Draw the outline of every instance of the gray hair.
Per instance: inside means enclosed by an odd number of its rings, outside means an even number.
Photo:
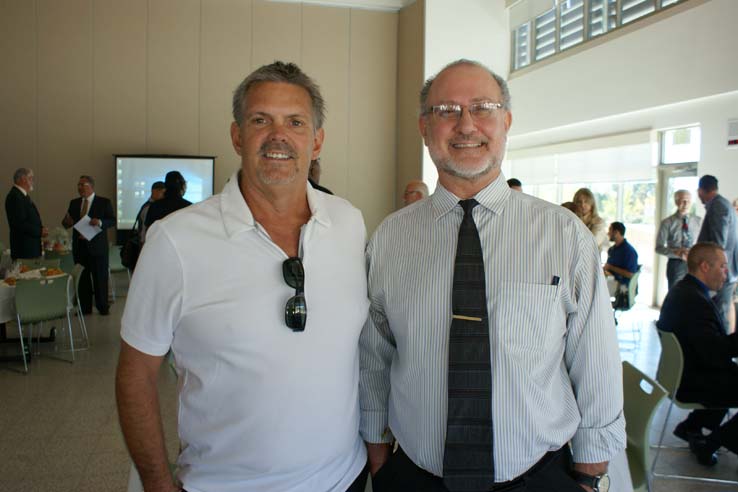
[[[16,170],[13,175],[13,181],[15,184],[19,183],[21,179],[28,175],[32,172],[29,168],[25,168],[21,167]]]
[[[83,179],[87,181],[91,186],[94,190],[95,184],[95,179],[88,175],[82,175],[78,178],[81,180]]]
[[[322,128],[325,116],[325,104],[318,85],[295,64],[276,61],[268,65],[263,65],[245,78],[234,91],[232,103],[232,111],[234,120],[240,127],[243,123],[244,103],[246,94],[253,85],[264,82],[279,82],[293,84],[303,88],[308,92],[312,103],[313,125],[316,130]]]
[[[500,76],[486,66],[479,62],[462,58],[448,64],[435,74],[426,80],[420,92],[420,115],[425,114],[428,109],[426,105],[429,92],[434,81],[440,74],[448,69],[463,65],[468,65],[480,68],[487,72],[495,81],[499,87],[501,92],[503,109],[511,110],[511,96],[506,81]]]

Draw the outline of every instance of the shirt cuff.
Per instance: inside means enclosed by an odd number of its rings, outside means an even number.
[[[597,463],[609,461],[617,454],[625,449],[627,440],[625,429],[625,421],[622,411],[617,418],[611,423],[604,427],[596,428],[579,428],[574,436],[572,440],[573,458],[574,463]]]
[[[394,437],[388,426],[388,415],[387,411],[361,411],[360,435],[365,442],[372,443],[389,443],[393,441]]]

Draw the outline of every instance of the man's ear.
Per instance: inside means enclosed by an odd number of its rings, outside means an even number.
[[[235,121],[231,123],[230,132],[232,144],[234,149],[239,156],[243,155],[242,154],[242,145],[240,133],[240,127]]]
[[[315,133],[314,137],[313,150],[311,156],[311,160],[314,160],[318,158],[320,154],[324,140],[324,129],[320,127]]]
[[[426,119],[424,115],[420,115],[418,122],[418,125],[420,133],[423,138],[424,142],[426,141],[428,128],[427,127],[427,123]]]

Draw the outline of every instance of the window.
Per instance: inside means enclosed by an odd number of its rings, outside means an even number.
[[[701,137],[701,128],[697,126],[688,127],[673,129],[662,132],[661,145],[661,164],[674,164],[696,162],[700,161]]]
[[[685,0],[517,0],[510,8],[514,14],[510,18],[511,26],[518,26],[512,29],[512,54],[511,59],[512,71],[526,67],[560,52],[617,29],[660,10],[687,1]]]
[[[617,0],[589,0],[589,37],[591,38],[605,33],[615,28],[617,17],[616,4]]]
[[[581,43],[584,39],[584,0],[567,0],[559,4],[560,12],[559,49],[564,50],[576,44]]]
[[[621,0],[621,24],[624,25],[653,12],[656,10],[656,0]]]
[[[518,27],[514,32],[514,38],[513,42],[515,51],[514,58],[514,68],[517,69],[527,66],[530,62],[529,52],[530,46],[530,21]]]
[[[535,19],[535,61],[540,60],[549,56],[556,52],[556,9],[554,8]]]

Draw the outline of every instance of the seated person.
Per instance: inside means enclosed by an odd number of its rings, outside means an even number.
[[[677,395],[680,401],[696,402],[712,408],[692,411],[686,420],[680,423],[673,432],[676,436],[690,442],[690,447],[695,454],[699,463],[709,466],[717,463],[716,451],[722,446],[738,454],[738,414],[720,427],[728,408],[738,407],[738,366],[731,358],[738,356],[738,334],[726,335],[723,319],[710,296],[710,291],[718,291],[725,282],[727,275],[727,260],[724,250],[714,243],[698,243],[689,251],[687,260],[688,274],[669,291],[661,310],[658,326],[661,330],[673,332],[679,341],[684,357],[684,368]],[[713,431],[708,435],[703,437],[702,428]]]
[[[610,241],[615,242],[613,246],[609,248],[607,262],[604,266],[603,270],[607,278],[608,288],[611,297],[615,296],[618,288],[626,290],[630,279],[638,270],[638,254],[631,244],[625,238],[625,233],[626,229],[624,224],[620,222],[614,222],[610,224],[608,232],[608,237]]]

